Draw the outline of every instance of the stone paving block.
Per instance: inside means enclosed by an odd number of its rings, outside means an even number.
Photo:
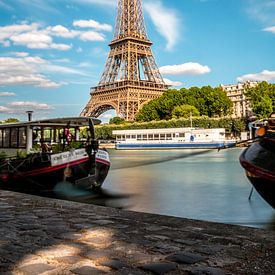
[[[161,263],[152,263],[140,266],[140,268],[146,271],[149,271],[155,274],[160,275],[161,275],[166,273],[177,269],[177,265],[173,263],[159,262]]]
[[[55,267],[49,265],[44,263],[37,263],[35,264],[31,264],[23,266],[22,266],[17,270],[25,275],[31,275],[42,274],[48,271],[55,269]]]
[[[98,274],[102,274],[107,273],[99,269],[89,266],[83,266],[81,267],[75,268],[70,270],[73,274],[82,275],[89,275]]]
[[[222,269],[210,267],[198,267],[191,269],[189,272],[190,275],[224,275],[228,274],[228,273],[222,270]]]
[[[188,252],[178,252],[180,253],[176,253],[165,258],[166,260],[183,264],[192,264],[206,260],[206,258],[198,254],[196,254]]]
[[[109,260],[101,262],[101,265],[109,267],[116,270],[120,270],[120,269],[129,267],[129,265],[125,263],[124,262],[117,259],[112,259],[110,260]]]

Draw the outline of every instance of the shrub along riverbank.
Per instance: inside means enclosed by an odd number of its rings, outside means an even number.
[[[190,127],[191,124],[190,119],[174,119],[165,121],[167,120],[145,122],[140,123],[138,122],[131,123],[129,122],[125,122],[122,124],[117,125],[115,124],[103,125],[99,125],[95,126],[96,136],[99,139],[112,139],[116,138],[111,134],[113,130],[145,129],[166,128],[179,128]],[[235,136],[239,136],[241,132],[246,130],[246,123],[245,119],[221,118],[197,117],[192,118],[192,126],[196,128],[225,128],[226,132]]]

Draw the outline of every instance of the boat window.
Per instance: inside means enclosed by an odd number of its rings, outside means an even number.
[[[136,135],[131,135],[131,139],[136,139]]]
[[[141,135],[137,135],[137,140],[141,140]]]
[[[11,146],[9,147],[16,148],[18,147],[18,128],[11,128],[11,138],[10,136]]]
[[[160,140],[165,140],[165,134],[160,134]]]
[[[10,147],[10,129],[8,128],[6,129],[4,129],[3,134],[3,147],[7,147],[6,148]]]
[[[172,135],[170,134],[166,134],[166,138],[167,140],[171,140],[172,139]]]
[[[130,135],[126,135],[126,139],[130,139]]]
[[[179,137],[185,137],[185,134],[183,133],[179,133]]]
[[[149,134],[148,137],[149,140],[153,140],[153,134]]]
[[[159,134],[154,134],[154,140],[159,140]]]
[[[142,139],[145,140],[147,140],[147,135],[142,135]]]
[[[0,129],[0,148],[3,147],[3,131],[4,130]]]
[[[48,128],[44,128],[43,137],[44,138],[43,141],[46,142],[51,142],[52,134],[52,130]]]
[[[19,138],[18,147],[22,148],[26,147],[26,128],[24,127],[20,127],[19,130]]]

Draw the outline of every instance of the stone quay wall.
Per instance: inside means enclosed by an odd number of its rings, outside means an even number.
[[[0,191],[0,274],[105,274],[214,274],[275,274],[275,235],[273,231],[215,223],[127,211],[67,201],[46,198],[6,191]]]

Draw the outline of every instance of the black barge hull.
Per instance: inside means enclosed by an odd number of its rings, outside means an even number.
[[[243,167],[246,171],[246,174],[251,183],[264,200],[268,203],[275,209],[275,157],[274,142],[267,139],[262,140],[254,143],[243,152],[240,157],[240,162]]]
[[[45,164],[45,166],[39,167],[35,167],[35,160],[33,169],[24,170],[23,166],[18,172],[19,167],[16,173],[4,173],[0,174],[0,187],[7,190],[34,192],[51,192],[58,183],[63,182],[69,182],[81,188],[90,190],[100,188],[104,181],[109,171],[110,163],[97,159],[95,169],[92,168],[93,162],[88,156],[87,158],[57,166],[52,166]],[[94,175],[88,172],[94,170]]]

